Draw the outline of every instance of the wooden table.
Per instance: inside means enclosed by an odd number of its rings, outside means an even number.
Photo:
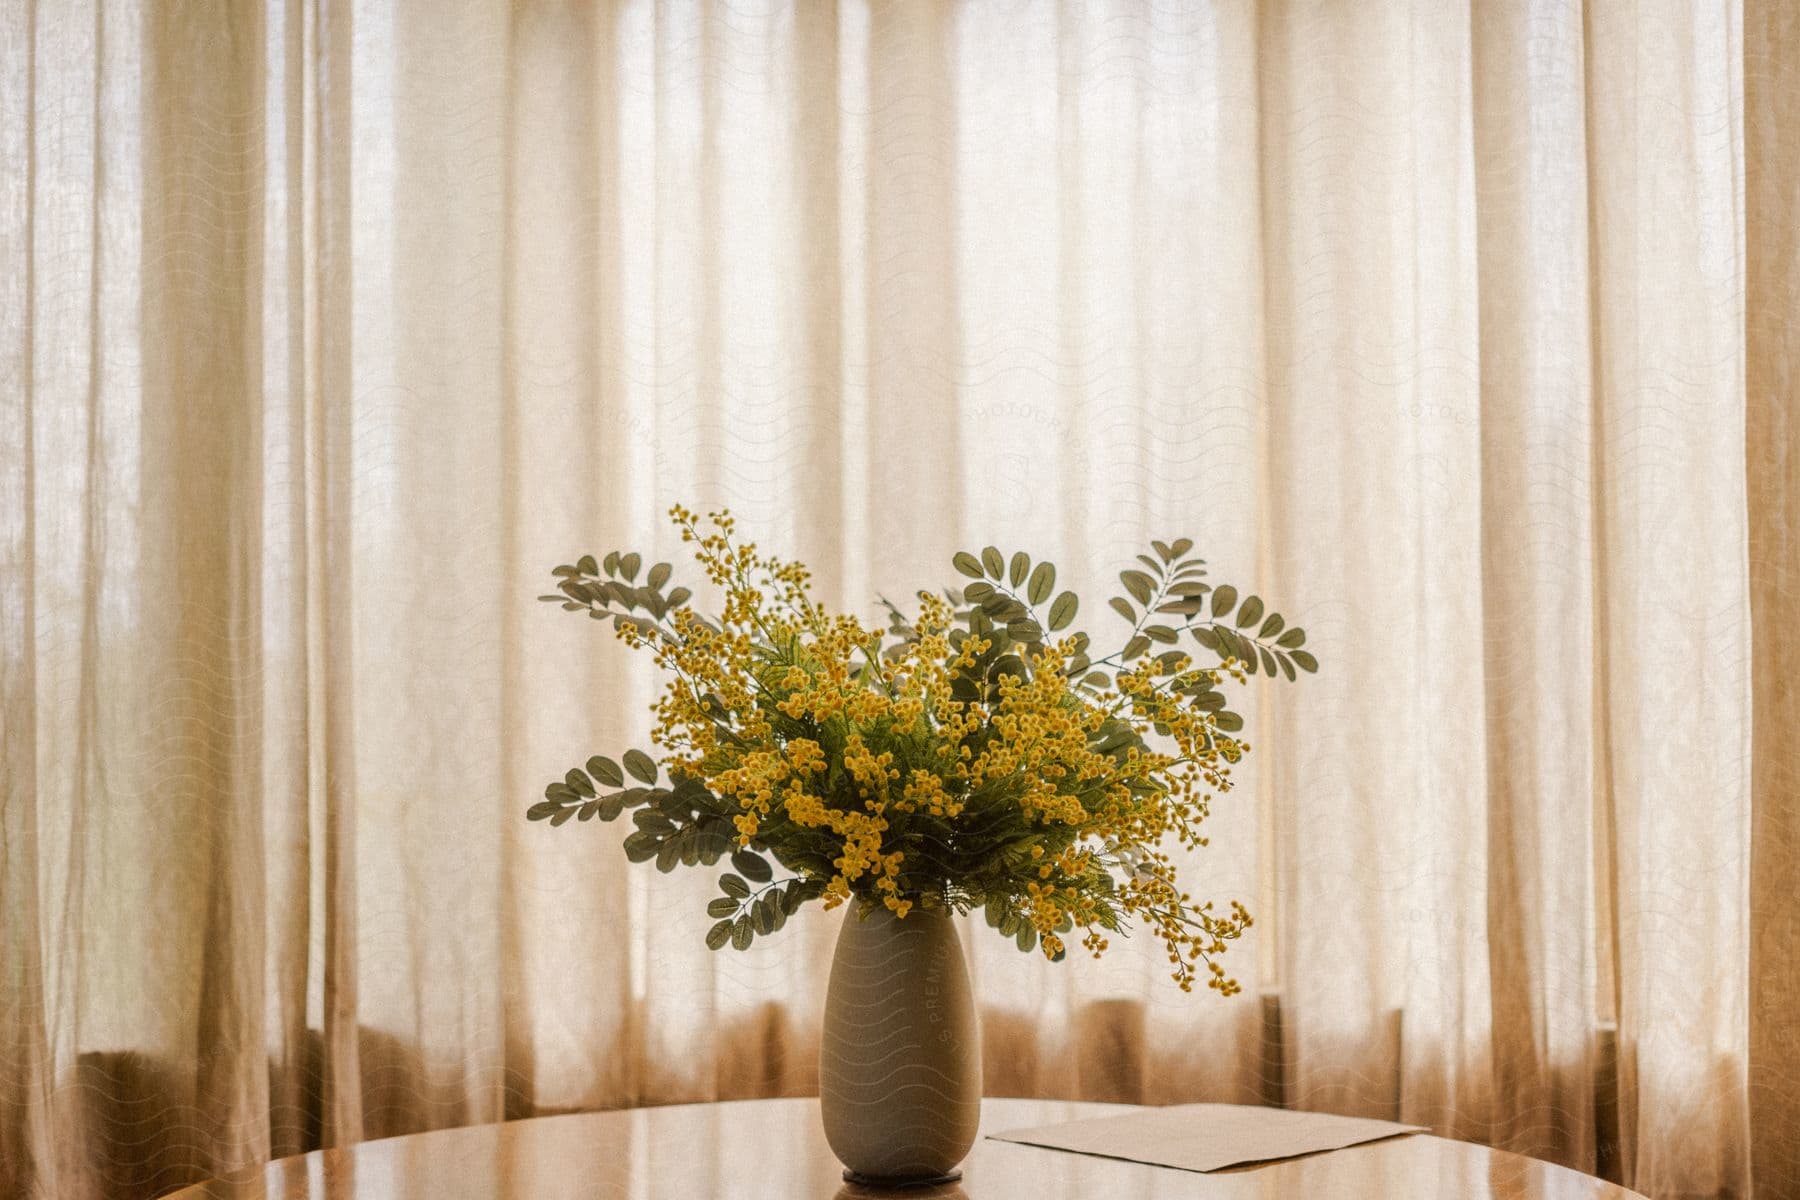
[[[170,1200],[625,1200],[850,1200],[878,1196],[923,1200],[1286,1200],[1643,1200],[1634,1192],[1542,1161],[1456,1141],[1416,1134],[1259,1166],[1201,1174],[997,1141],[978,1139],[957,1185],[901,1192],[873,1192],[846,1183],[823,1138],[815,1099],[777,1099],[674,1106],[549,1117],[380,1140],[274,1162],[252,1182],[203,1184],[173,1193]],[[1127,1106],[1053,1101],[991,1099],[984,1102],[983,1130],[996,1131],[1122,1111]]]

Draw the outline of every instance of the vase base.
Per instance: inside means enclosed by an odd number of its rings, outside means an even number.
[[[943,1174],[927,1176],[887,1177],[866,1175],[849,1169],[843,1170],[843,1179],[847,1182],[866,1188],[893,1190],[920,1188],[943,1185],[960,1181],[964,1173],[959,1168]]]

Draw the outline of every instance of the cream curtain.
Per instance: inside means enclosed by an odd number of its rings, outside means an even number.
[[[1256,937],[1231,955],[1242,998],[1182,997],[1141,938],[1098,963],[1050,967],[970,929],[992,1092],[1156,1101],[1212,1098],[1396,1117],[1611,1175],[1657,1198],[1751,1195],[1800,1196],[1800,1018],[1793,1014],[1800,824],[1796,795],[1796,224],[1800,219],[1800,27],[1784,2],[710,4],[475,0],[35,0],[0,7],[0,1193],[47,1197],[142,1196],[322,1144],[585,1107],[806,1091],[831,920],[810,917],[744,957],[703,950],[708,879],[627,870],[617,828],[528,826],[521,813],[545,781],[591,753],[642,741],[653,682],[596,627],[534,602],[552,564],[619,545],[673,559],[665,506],[730,504],[764,542],[810,560],[831,600],[855,606],[944,579],[952,550],[994,541],[1058,560],[1102,628],[1107,581],[1148,537],[1186,535],[1311,632],[1324,672],[1249,700],[1255,754],[1196,868],[1208,893],[1251,904]]]

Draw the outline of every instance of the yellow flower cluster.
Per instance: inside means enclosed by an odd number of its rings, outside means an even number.
[[[919,904],[985,908],[998,924],[1059,959],[1077,928],[1083,948],[1098,956],[1126,918],[1148,922],[1167,945],[1177,981],[1190,988],[1203,961],[1221,992],[1236,988],[1211,960],[1250,924],[1241,907],[1218,917],[1179,890],[1165,841],[1199,847],[1210,794],[1229,788],[1229,768],[1246,749],[1185,701],[1180,688],[1210,675],[1183,661],[1173,669],[1120,668],[1107,691],[1085,692],[1071,677],[1080,645],[1072,638],[1014,644],[1015,668],[996,668],[994,630],[962,625],[945,598],[921,591],[908,635],[894,642],[850,616],[827,612],[810,597],[808,571],[738,541],[729,513],[713,513],[704,529],[698,515],[678,506],[670,514],[724,601],[716,621],[681,606],[655,622],[619,624],[627,643],[651,648],[670,680],[654,706],[654,738],[671,773],[693,779],[728,808],[739,846],[766,851],[793,873],[816,882],[828,908],[856,897],[904,916]],[[1166,733],[1167,753],[1153,751],[1145,733]]]

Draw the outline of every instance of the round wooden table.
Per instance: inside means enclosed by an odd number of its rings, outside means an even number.
[[[1635,1192],[1532,1158],[1424,1135],[1410,1135],[1263,1165],[1203,1174],[984,1139],[976,1141],[958,1184],[918,1190],[876,1192],[845,1183],[823,1137],[815,1099],[776,1099],[685,1105],[548,1117],[379,1140],[278,1161],[249,1182],[200,1184],[174,1193],[167,1200],[480,1200],[852,1200],[880,1196],[925,1200],[1100,1200],[1111,1197],[1198,1200],[1643,1200]],[[983,1105],[983,1131],[989,1132],[1125,1111],[1124,1105],[990,1098]]]

